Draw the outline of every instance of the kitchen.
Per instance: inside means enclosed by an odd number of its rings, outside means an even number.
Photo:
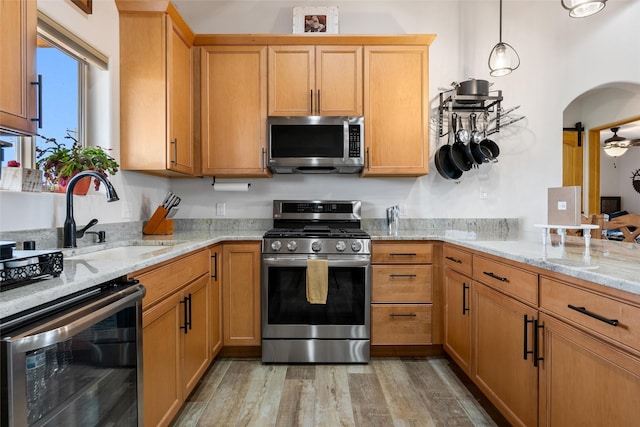
[[[218,203],[226,203],[225,217],[270,219],[272,199],[306,199],[310,195],[322,199],[362,199],[364,219],[383,218],[386,206],[401,204],[405,218],[518,218],[520,231],[530,231],[546,218],[546,188],[559,185],[561,176],[561,135],[563,109],[577,96],[597,86],[613,82],[638,82],[638,57],[626,53],[627,46],[618,40],[626,39],[632,42],[639,36],[631,31],[639,7],[632,2],[611,3],[602,13],[585,20],[570,20],[556,2],[506,2],[504,10],[503,35],[518,51],[522,60],[520,68],[507,77],[491,79],[505,96],[505,105],[520,105],[528,119],[507,129],[500,135],[501,161],[467,174],[460,184],[444,181],[430,163],[430,174],[419,178],[361,178],[354,176],[279,175],[269,179],[250,179],[250,191],[241,193],[213,193],[210,179],[166,179],[122,171],[112,179],[122,198],[129,206],[130,215],[126,218],[119,203],[105,204],[103,196],[78,200],[76,221],[83,225],[93,217],[91,211],[100,210],[100,221],[105,224],[146,220],[169,189],[183,197],[178,218],[213,218]],[[340,2],[340,32],[344,34],[365,34],[426,33],[438,35],[429,50],[429,97],[435,105],[439,88],[469,77],[488,78],[486,58],[497,37],[497,2],[429,2]],[[96,140],[118,151],[119,82],[118,39],[112,36],[118,24],[117,10],[112,2],[95,2],[93,15],[83,15],[68,3],[41,1],[39,6],[46,13],[79,33],[100,50],[111,57],[110,68],[111,103],[103,116],[113,118]],[[196,2],[199,8],[183,15],[196,33],[291,33],[291,2],[271,2],[266,6],[258,2]],[[46,228],[63,225],[64,203],[63,197],[1,192],[0,230],[5,231]],[[609,109],[599,125],[637,114],[634,106],[624,105]],[[619,66],[611,67],[601,60],[587,66],[586,59],[595,55],[618,58]],[[429,151],[433,154],[442,141],[431,135]],[[523,163],[545,167],[522,168]],[[176,6],[182,14],[181,2],[176,2]]]

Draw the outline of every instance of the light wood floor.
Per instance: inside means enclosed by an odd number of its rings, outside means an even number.
[[[497,426],[452,371],[446,358],[375,358],[367,365],[265,365],[254,359],[223,359],[215,361],[174,421],[173,426],[402,426]]]

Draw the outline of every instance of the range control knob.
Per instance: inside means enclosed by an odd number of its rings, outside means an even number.
[[[340,252],[343,252],[346,248],[346,243],[343,241],[341,240],[336,243],[336,250]]]
[[[271,243],[271,249],[276,252],[280,250],[282,246],[282,244],[280,241],[276,240]]]
[[[291,252],[295,251],[296,250],[298,245],[297,244],[295,241],[289,241],[287,244],[287,249]]]
[[[353,252],[358,252],[362,250],[362,244],[360,241],[356,240],[352,242],[351,248]]]
[[[322,242],[320,241],[313,241],[311,245],[311,249],[315,252],[318,252],[322,250]]]

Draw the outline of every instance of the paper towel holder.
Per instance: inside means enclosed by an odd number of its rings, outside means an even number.
[[[251,183],[239,183],[241,182],[233,183],[218,183],[218,187],[216,190],[216,181],[215,176],[212,179],[212,187],[214,187],[214,191],[247,191],[251,187]],[[224,188],[227,186],[231,186],[233,188]]]

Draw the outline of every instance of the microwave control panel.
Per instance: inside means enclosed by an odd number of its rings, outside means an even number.
[[[361,125],[349,125],[349,158],[356,158],[361,157],[361,137],[360,133]]]

